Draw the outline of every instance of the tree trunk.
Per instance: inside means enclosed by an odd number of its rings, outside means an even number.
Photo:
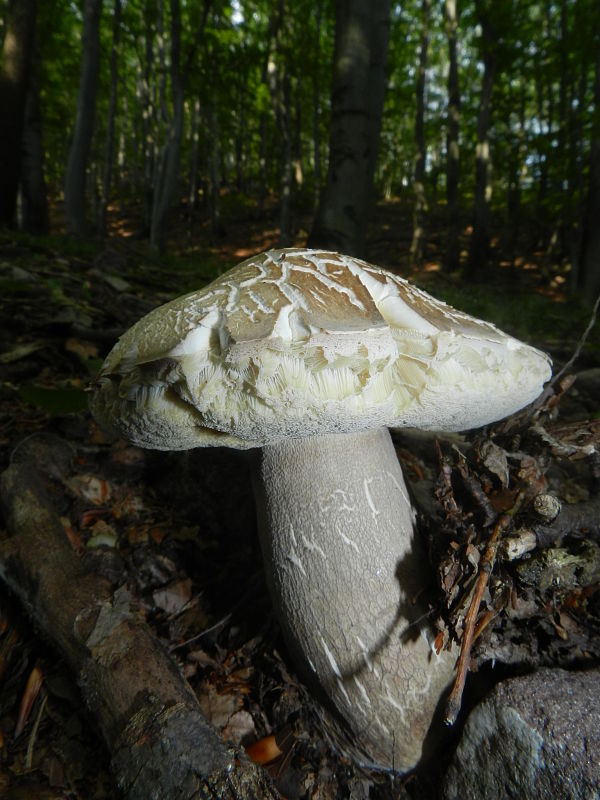
[[[286,65],[284,65],[280,91],[281,103],[279,117],[279,127],[281,138],[281,171],[280,194],[280,224],[279,247],[289,247],[292,242],[292,198],[293,176],[293,160],[290,116],[291,92],[291,84]]]
[[[591,306],[600,292],[600,141],[600,6],[597,17],[596,58],[594,92],[594,111],[591,144],[589,182],[581,264],[581,272],[580,283],[586,304]]]
[[[42,121],[38,90],[36,82],[30,77],[29,87],[27,95],[22,145],[21,181],[22,201],[22,221],[23,229],[33,234],[43,234],[49,231],[49,215],[44,172],[44,155],[42,135]]]
[[[449,271],[457,270],[460,265],[460,219],[459,196],[460,160],[459,135],[460,115],[460,96],[457,51],[457,26],[458,22],[457,5],[457,0],[445,0],[445,18],[449,55],[448,90],[448,106],[446,158],[446,186],[448,227],[445,260],[445,268]]]
[[[313,83],[313,140],[314,204],[315,210],[317,209],[321,190],[322,178],[321,156],[320,151],[321,142],[320,129],[320,68],[321,46],[322,6],[322,0],[317,0],[315,11],[315,30],[313,60],[313,73],[312,77]]]
[[[293,170],[293,156],[291,122],[291,83],[284,50],[285,18],[286,9],[283,0],[279,0],[273,31],[274,51],[268,62],[267,71],[269,86],[280,142],[280,187],[279,220],[280,224],[279,247],[286,247],[290,245],[292,237],[292,215],[291,211]]]
[[[16,205],[21,169],[22,143],[27,95],[30,77],[36,13],[36,0],[9,0],[6,16],[6,23],[0,65],[0,226],[13,226],[16,221]]]
[[[165,253],[167,241],[167,218],[178,175],[180,145],[183,132],[184,118],[184,82],[180,67],[181,45],[181,11],[180,0],[170,0],[171,16],[171,47],[170,58],[172,114],[171,124],[161,154],[157,177],[154,187],[150,240],[151,246],[160,253]],[[162,106],[166,107],[165,91],[161,90]]]
[[[471,239],[467,271],[468,277],[475,280],[480,276],[488,261],[490,241],[490,220],[489,203],[491,196],[490,171],[491,166],[488,135],[491,115],[491,98],[496,68],[496,55],[495,51],[496,37],[489,10],[481,0],[477,0],[476,5],[482,30],[482,44],[484,70],[477,126],[476,165],[474,208],[473,213],[473,231]]]
[[[209,188],[208,197],[212,236],[215,240],[222,237],[224,233],[221,221],[220,205],[221,177],[220,163],[221,159],[219,129],[216,91],[213,90],[210,104],[207,109],[207,130],[209,137],[209,146],[207,151],[208,159]],[[213,75],[213,88],[215,85],[215,80]]]
[[[110,196],[115,137],[115,123],[118,89],[118,53],[120,32],[121,8],[121,0],[114,0],[113,23],[113,35],[110,62],[110,73],[111,79],[106,140],[105,159],[98,229],[99,236],[106,237],[107,217],[107,208]]]
[[[83,10],[82,59],[75,126],[68,158],[65,187],[66,221],[68,232],[77,235],[85,235],[87,228],[86,224],[85,203],[86,169],[94,128],[94,123],[100,54],[99,28],[102,0],[85,0]]]
[[[197,208],[198,186],[199,143],[200,117],[200,100],[196,97],[193,103],[192,121],[189,150],[190,150],[190,160],[188,190],[188,214],[190,238],[192,238],[193,232],[193,224]]]
[[[155,149],[154,122],[157,114],[151,86],[154,58],[154,42],[153,27],[155,4],[147,2],[145,10],[146,27],[144,41],[145,48],[143,72],[140,77],[141,123],[142,132],[141,136],[142,162],[142,210],[145,229],[145,233],[149,235],[151,226],[154,188],[153,190],[153,176],[155,172]]]
[[[184,125],[184,108],[185,90],[190,69],[199,40],[204,28],[211,0],[205,0],[202,20],[198,28],[193,45],[188,55],[185,65],[181,67],[181,7],[180,0],[170,0],[171,20],[171,43],[170,62],[172,109],[172,118],[166,141],[161,154],[157,178],[154,187],[150,241],[152,247],[162,254],[166,250],[167,238],[167,220],[171,202],[177,184],[179,164],[179,157]]]
[[[331,124],[328,173],[315,221],[308,241],[310,247],[329,247],[351,255],[361,256],[365,250],[366,226],[371,197],[386,84],[385,72],[390,20],[390,0],[336,0],[336,22],[334,68],[331,97]]]
[[[413,215],[413,234],[410,249],[410,262],[412,267],[419,265],[423,259],[424,249],[424,225],[427,208],[427,200],[425,190],[426,147],[424,128],[425,102],[425,88],[427,61],[427,53],[429,44],[430,0],[422,0],[422,27],[416,87],[416,102],[415,139],[416,151],[414,173],[414,189],[415,203]]]

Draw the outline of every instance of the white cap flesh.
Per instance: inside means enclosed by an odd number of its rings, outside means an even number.
[[[248,259],[206,287],[153,310],[123,335],[106,360],[90,407],[99,421],[140,446],[166,450],[215,445],[248,448],[299,437],[377,428],[406,426],[434,430],[460,430],[477,427],[509,415],[534,400],[551,374],[549,357],[486,323],[447,306],[394,274],[357,259],[330,252],[296,249],[273,250]]]

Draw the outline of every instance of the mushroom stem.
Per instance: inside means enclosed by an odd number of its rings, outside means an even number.
[[[438,656],[432,648],[433,634],[424,607],[415,600],[429,583],[427,561],[415,537],[412,510],[398,460],[387,428],[357,433],[317,436],[264,446],[257,487],[261,543],[270,591],[294,664],[317,684],[352,732],[352,753],[361,763],[402,772],[417,764],[438,702],[452,677],[455,655],[445,652]]]

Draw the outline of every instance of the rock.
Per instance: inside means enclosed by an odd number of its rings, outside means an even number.
[[[483,798],[533,800],[598,800],[600,794],[600,669],[574,673],[558,669],[542,669],[530,675],[512,679],[500,684],[469,715],[462,736],[447,773],[444,788],[444,800],[472,800]]]

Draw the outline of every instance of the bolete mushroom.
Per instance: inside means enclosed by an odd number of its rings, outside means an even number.
[[[411,505],[387,427],[403,426],[452,431],[477,427],[506,416],[535,399],[550,374],[549,358],[488,324],[448,307],[395,275],[361,261],[332,252],[288,249],[275,250],[250,258],[205,287],[152,311],[126,332],[106,359],[90,404],[95,418],[139,446],[168,450],[208,446],[263,448],[255,482],[262,548],[270,593],[295,666],[318,686],[352,733],[354,757],[362,763],[403,772],[417,764],[435,708],[452,676],[455,654],[435,651],[427,609],[417,599],[428,582],[428,566],[415,535]]]

